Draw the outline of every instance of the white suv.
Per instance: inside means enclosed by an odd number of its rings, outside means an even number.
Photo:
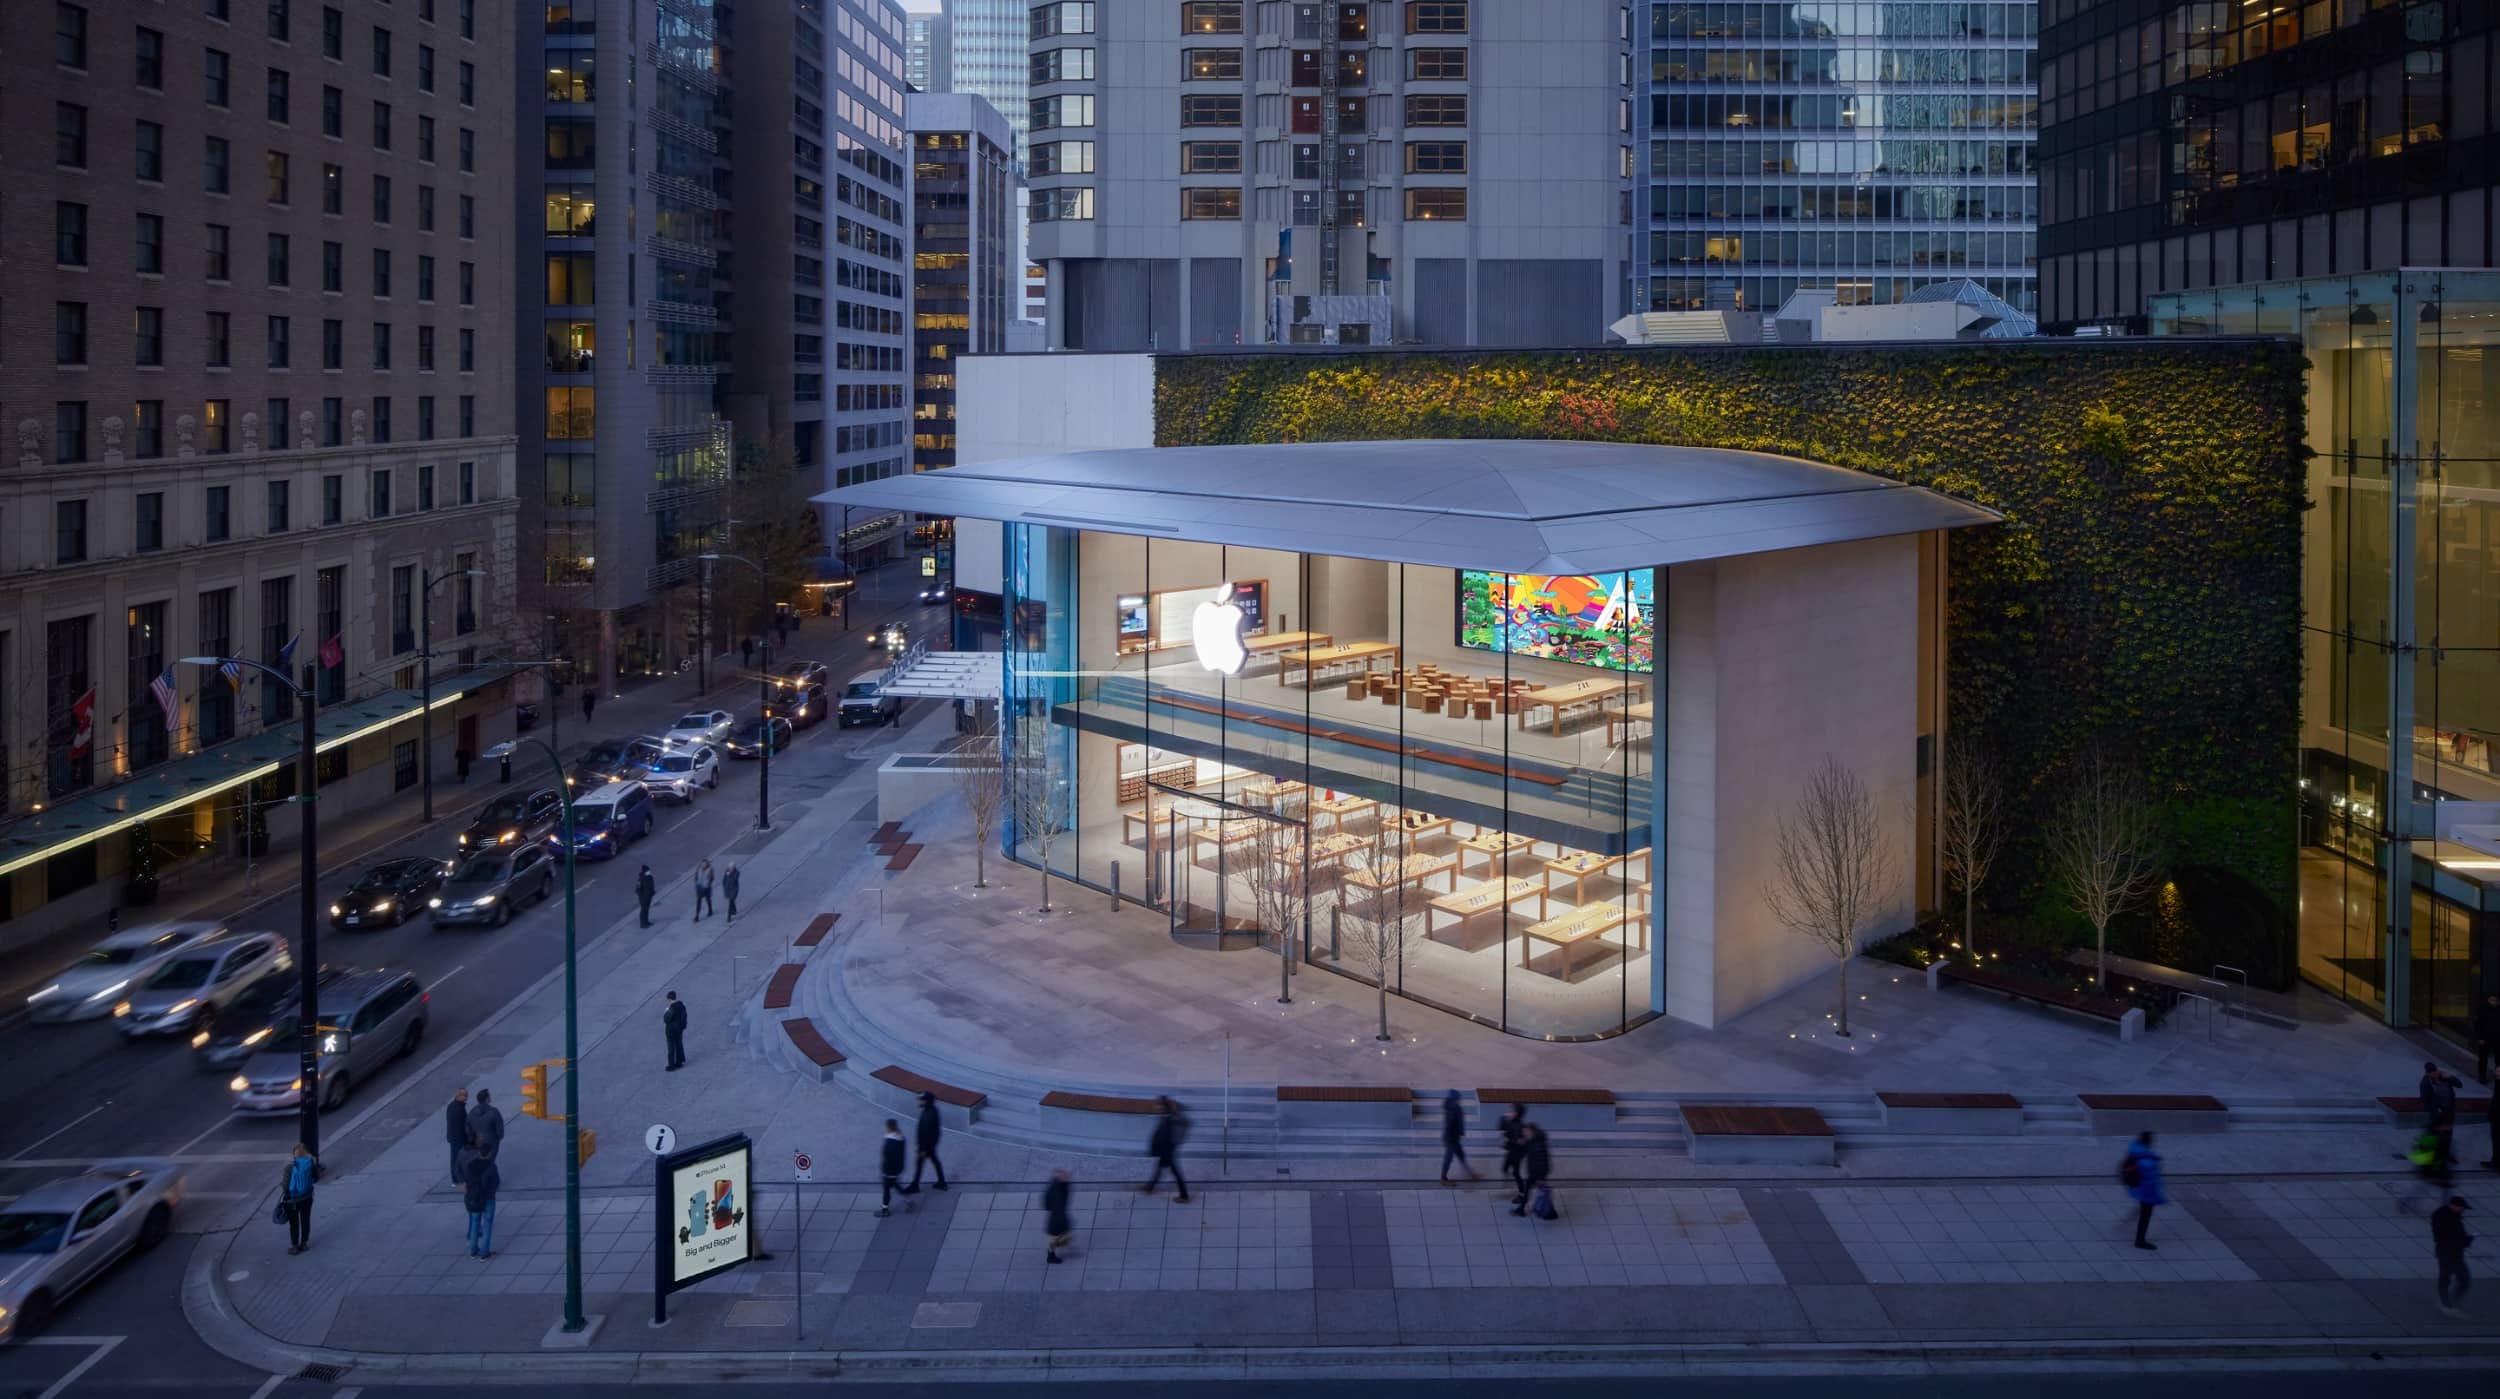
[[[698,789],[717,787],[719,779],[719,759],[716,750],[708,744],[674,746],[648,762],[640,771],[640,779],[655,796],[664,796],[682,803],[691,803]]]

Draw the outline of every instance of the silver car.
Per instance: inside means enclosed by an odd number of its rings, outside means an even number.
[[[126,992],[144,982],[173,956],[196,943],[229,931],[221,922],[202,920],[148,925],[119,932],[99,943],[82,959],[27,997],[31,1017],[40,1021],[72,1021],[105,1017]]]
[[[354,1084],[369,1079],[392,1060],[413,1054],[420,1045],[428,1020],[427,998],[413,972],[374,970],[349,972],[319,988],[317,1004],[318,1045],[316,1101],[323,1111],[343,1106]],[[292,1113],[298,1109],[302,1090],[299,1027],[291,1023],[275,1027],[229,1084],[239,1114]]]
[[[290,972],[294,964],[285,938],[270,932],[256,932],[199,941],[168,961],[112,1008],[117,1027],[126,1037],[207,1027],[221,1010],[265,977]]]
[[[555,863],[547,843],[535,842],[507,850],[489,850],[470,856],[429,900],[431,922],[437,928],[466,924],[507,925],[522,904],[549,897],[555,890]]]
[[[151,1248],[167,1237],[184,1192],[184,1172],[170,1159],[135,1159],[101,1162],[86,1173],[36,1187],[0,1209],[0,1342],[26,1340],[41,1333],[61,1303],[126,1254]]]
[[[665,738],[672,743],[681,745],[702,744],[716,744],[725,740],[734,727],[735,719],[729,710],[715,709],[684,714],[675,721],[666,733]]]

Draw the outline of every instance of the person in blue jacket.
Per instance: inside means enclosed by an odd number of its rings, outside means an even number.
[[[284,1172],[282,1180],[282,1205],[290,1237],[289,1254],[300,1254],[310,1247],[311,1218],[317,1162],[309,1149],[299,1141]]]
[[[2146,1130],[2130,1145],[2121,1168],[2121,1176],[2129,1195],[2138,1205],[2134,1247],[2151,1251],[2157,1247],[2147,1239],[2147,1233],[2155,1207],[2168,1203],[2163,1187],[2161,1157],[2153,1150],[2154,1134]]]

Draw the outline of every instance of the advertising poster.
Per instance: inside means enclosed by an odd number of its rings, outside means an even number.
[[[742,1136],[701,1149],[708,1154],[682,1153],[663,1162],[669,1187],[663,1194],[673,1205],[673,1216],[665,1221],[670,1244],[662,1253],[669,1261],[669,1281],[680,1286],[749,1258],[750,1145]]]
[[[1459,575],[1459,644],[1465,647],[1624,671],[1647,672],[1653,667],[1653,574],[1648,570],[1592,576],[1551,576],[1462,570]]]

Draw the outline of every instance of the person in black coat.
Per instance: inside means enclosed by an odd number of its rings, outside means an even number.
[[[1158,1098],[1159,1114],[1149,1142],[1148,1152],[1156,1164],[1149,1181],[1140,1188],[1141,1193],[1154,1194],[1164,1171],[1169,1169],[1176,1183],[1175,1203],[1186,1203],[1191,1199],[1176,1156],[1186,1137],[1187,1119],[1177,1103],[1166,1095]]]
[[[1502,1172],[1524,1198],[1526,1188],[1520,1171],[1527,1129],[1524,1105],[1514,1103],[1497,1125],[1503,1145]]]
[[[1045,1211],[1046,1263],[1055,1264],[1063,1262],[1059,1250],[1067,1246],[1072,1236],[1072,1221],[1070,1213],[1071,1189],[1069,1172],[1063,1168],[1054,1169],[1042,1196],[1042,1204]]]
[[[2490,1069],[2496,1051],[2500,1051],[2500,991],[2485,994],[2481,1004],[2475,1008],[2472,1019],[2472,1032],[2476,1047],[2478,1083],[2490,1084]]]
[[[465,1160],[469,1145],[468,1122],[468,1093],[465,1088],[456,1091],[446,1107],[445,1126],[452,1177],[456,1184],[466,1183]]]
[[[891,1213],[890,1204],[899,1183],[906,1160],[906,1145],[898,1123],[892,1119],[886,1119],[880,1149],[881,1203],[876,1213],[878,1217],[888,1217]]]
[[[2438,1138],[2436,1166],[2443,1171],[2454,1164],[2453,1138],[2458,1091],[2462,1086],[2461,1080],[2442,1069],[2434,1062],[2426,1061],[2417,1092],[2423,1104],[2427,1129]]]
[[[910,1181],[901,1192],[910,1196],[919,1192],[921,1172],[924,1164],[935,1170],[934,1188],[940,1191],[948,1190],[944,1169],[937,1153],[942,1127],[938,1106],[933,1094],[925,1091],[919,1095],[919,1106],[914,1135],[915,1152]]]
[[[2438,1272],[2437,1293],[2441,1310],[2452,1317],[2461,1314],[2454,1303],[2463,1299],[2472,1284],[2464,1255],[2474,1239],[2463,1226],[2463,1214],[2471,1206],[2460,1196],[2451,1196],[2446,1204],[2431,1214],[2431,1229]]]
[[[470,1110],[467,1121],[470,1143],[475,1154],[491,1160],[497,1156],[505,1130],[504,1116],[491,1104],[491,1091],[482,1088],[475,1093],[475,1103]]]
[[[667,1051],[666,1071],[674,1071],[684,1066],[686,1062],[683,1040],[689,1017],[686,1007],[673,990],[666,993],[666,1004],[663,1017],[663,1026]]]
[[[647,929],[652,926],[650,915],[651,906],[656,893],[656,881],[648,866],[644,865],[640,870],[635,887],[640,910],[640,926]]]
[[[1520,1174],[1521,1188],[1511,1213],[1515,1216],[1524,1216],[1537,1189],[1544,1184],[1550,1173],[1550,1150],[1548,1140],[1540,1127],[1528,1123],[1525,1128]]]
[[[1447,1173],[1454,1159],[1472,1181],[1477,1175],[1467,1160],[1463,1145],[1465,1125],[1464,1114],[1458,1090],[1448,1090],[1443,1103],[1443,1118],[1442,1133],[1443,1155],[1440,1170],[1440,1182],[1445,1185],[1452,1184]]]

